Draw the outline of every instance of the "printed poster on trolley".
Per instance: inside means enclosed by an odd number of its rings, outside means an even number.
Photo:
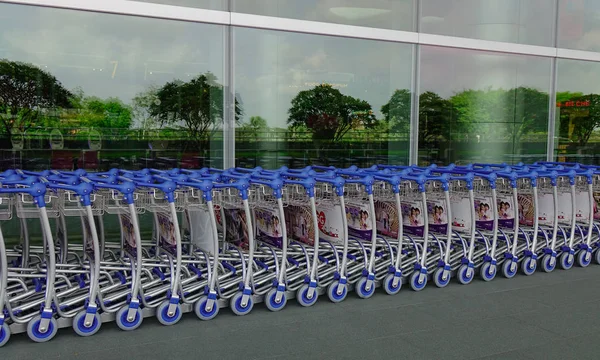
[[[177,246],[175,234],[175,225],[172,218],[170,213],[164,212],[157,212],[156,214],[158,222],[158,226],[159,246],[164,250],[175,257],[177,253]]]
[[[422,201],[417,200],[413,201],[407,201],[402,203],[403,227],[405,233],[417,236],[424,236],[424,221],[423,216],[427,215],[423,213],[425,209]]]
[[[372,232],[372,215],[370,212],[368,204],[350,203],[346,203],[346,215],[349,234],[365,240],[371,240]]]
[[[342,244],[343,238],[343,234],[342,230],[343,226],[342,211],[340,205],[331,205],[321,206],[317,205],[317,215],[320,239],[326,240],[336,244]]]
[[[313,247],[315,232],[313,218],[311,214],[310,207],[304,206],[289,205],[284,210],[286,225],[288,233],[288,237]]]
[[[507,196],[501,195],[497,197],[498,217],[498,226],[504,228],[514,228],[515,215],[514,210],[515,208],[513,198],[512,196]]]
[[[278,248],[282,248],[283,242],[283,237],[280,216],[278,211],[261,208],[261,209],[254,209],[254,219],[256,223],[256,232],[257,236],[260,240],[268,243]]]
[[[487,230],[493,230],[494,216],[493,202],[491,197],[481,196],[474,197],[475,217],[476,229]]]
[[[136,251],[137,247],[136,246],[135,232],[132,220],[129,214],[120,214],[119,217],[121,225],[121,232],[123,244],[124,249],[130,256],[135,258],[137,256]]]
[[[223,221],[225,224],[226,241],[247,250],[249,247],[249,240],[247,223],[246,212],[242,209],[227,209],[223,208],[223,218],[221,214],[221,207],[219,210],[215,210],[215,213],[218,227],[223,231]]]
[[[446,205],[444,200],[438,199],[427,200],[427,210],[429,223],[429,227],[432,232],[445,234],[448,229],[448,223],[447,210]]]
[[[473,205],[470,198],[467,196],[462,196],[454,193],[451,197],[452,223],[453,230],[461,232],[470,232],[472,223],[471,217],[472,215],[472,209]]]
[[[382,235],[394,238],[397,238],[399,230],[398,211],[396,204],[396,202],[380,201],[375,201],[375,208],[377,227],[377,232]]]

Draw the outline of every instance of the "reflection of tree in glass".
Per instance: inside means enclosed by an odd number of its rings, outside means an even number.
[[[326,143],[340,141],[349,130],[361,128],[369,129],[374,127],[377,121],[368,102],[342,94],[340,91],[327,84],[316,85],[313,89],[299,92],[291,103],[291,107],[288,111],[289,116],[288,121],[289,126],[298,126],[304,124],[313,133],[313,140],[321,140]]]
[[[247,136],[251,139],[257,140],[260,137],[264,137],[264,134],[269,128],[265,119],[259,116],[254,116],[250,118],[249,123],[244,123],[239,127],[239,131],[243,136]]]
[[[33,126],[38,125],[48,111],[54,111],[58,108],[68,108],[72,106],[70,100],[71,94],[53,75],[30,64],[5,60],[0,60],[0,118],[2,122],[3,130],[9,138],[14,129],[23,132]]]
[[[388,102],[388,103],[382,106],[381,111],[384,116],[384,120],[387,124],[387,128],[391,131],[399,133],[403,132],[408,133],[410,129],[411,106],[412,98],[410,90],[404,89],[400,90],[396,90]]]
[[[223,99],[224,93],[223,86],[218,83],[216,77],[209,72],[186,82],[179,80],[175,80],[166,84],[160,88],[153,91],[154,101],[147,102],[149,116],[154,118],[162,125],[171,125],[183,127],[194,142],[204,150],[208,149],[210,133],[222,122],[224,113],[223,106]],[[235,105],[235,116],[237,122],[243,113],[241,107],[236,98]]]
[[[560,112],[560,135],[576,141],[579,147],[584,147],[588,142],[593,133],[600,125],[600,96],[595,94],[583,95],[576,93],[569,93],[570,96],[565,96],[557,93],[557,102],[561,103]]]

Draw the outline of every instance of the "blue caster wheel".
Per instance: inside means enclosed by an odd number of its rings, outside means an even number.
[[[279,311],[284,308],[287,302],[287,298],[285,292],[282,292],[279,302],[277,302],[277,288],[273,288],[269,290],[265,296],[265,300],[264,300],[266,305],[269,310],[274,312]]]
[[[449,284],[451,277],[450,271],[447,271],[446,277],[444,280],[444,268],[439,267],[441,268],[436,269],[436,270],[433,275],[433,279],[435,284],[438,288],[443,288],[447,286]]]
[[[163,325],[167,326],[177,324],[175,323],[179,322],[182,316],[181,305],[179,304],[175,304],[175,309],[172,314],[169,314],[169,307],[170,303],[169,300],[164,300],[158,307],[156,311],[157,320]]]
[[[128,331],[134,330],[138,328],[141,324],[143,320],[142,310],[138,308],[134,310],[134,316],[130,319],[128,318],[129,306],[130,305],[126,305],[119,310],[116,315],[116,321],[117,325],[121,330]]]
[[[473,281],[475,273],[473,268],[470,268],[468,265],[464,264],[459,267],[457,274],[457,278],[460,284],[467,285],[469,284]]]
[[[305,307],[309,307],[315,304],[318,298],[318,293],[316,289],[314,289],[312,293],[312,297],[309,298],[309,290],[310,288],[308,284],[304,284],[298,289],[296,297],[298,302],[301,306]]]
[[[85,323],[87,313],[85,310],[76,314],[73,320],[72,327],[76,334],[83,337],[91,336],[95,334],[100,330],[102,322],[98,313],[93,314],[91,322],[87,324]]]
[[[11,335],[11,332],[9,327],[5,322],[0,328],[0,347],[4,346],[9,340]]]
[[[480,276],[484,281],[488,282],[494,279],[497,273],[497,269],[496,265],[494,265],[488,262],[486,262],[481,266],[480,271]]]
[[[556,267],[556,258],[550,254],[545,254],[541,259],[542,270],[547,273],[553,272]]]
[[[517,271],[517,265],[512,259],[508,259],[506,260],[505,260],[502,266],[502,268],[503,276],[507,278],[512,278],[516,275]]]
[[[208,297],[206,296],[201,296],[194,305],[195,312],[199,319],[204,320],[210,320],[216,317],[219,311],[219,307],[217,301],[215,300],[211,309],[207,311],[207,307]]]
[[[427,283],[427,274],[422,274],[418,271],[414,271],[410,278],[410,282],[411,288],[415,291],[420,291],[426,287]],[[418,276],[421,275],[423,276]]]
[[[531,258],[527,257],[522,261],[521,265],[521,269],[524,274],[528,276],[529,276],[535,273],[537,266],[537,262]]]
[[[574,263],[574,256],[567,252],[565,252],[560,255],[560,265],[562,269],[567,270],[571,269]]]
[[[355,288],[356,292],[360,298],[366,299],[371,297],[374,293],[375,291],[375,285],[374,281],[372,281],[369,289],[367,289],[368,279],[365,277],[361,277],[357,283]]]
[[[577,254],[576,260],[579,267],[586,267],[590,265],[592,258],[592,253],[586,250],[580,250]]]
[[[242,304],[243,295],[244,294],[240,291],[235,294],[231,300],[230,306],[232,310],[236,315],[240,316],[247,315],[252,310],[253,306],[253,300],[251,295],[248,296],[247,304]]]
[[[56,334],[58,330],[58,325],[56,319],[53,318],[49,319],[48,326],[46,330],[43,333],[40,328],[42,317],[41,319],[41,315],[37,315],[29,321],[27,328],[27,333],[31,340],[38,343],[46,342],[52,339]]]
[[[338,293],[338,287],[339,281],[335,280],[337,281],[334,281],[328,286],[327,293],[330,300],[335,303],[338,303],[342,301],[346,298],[347,294],[347,285],[345,284],[341,285],[341,289]]]
[[[397,283],[394,287],[394,280],[395,274],[387,274],[383,281],[383,287],[386,293],[390,295],[394,295],[398,293],[401,289],[402,285],[402,279],[400,278],[399,277]]]

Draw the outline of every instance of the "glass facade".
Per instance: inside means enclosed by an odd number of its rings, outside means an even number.
[[[333,23],[407,31],[415,31],[415,0],[283,0],[232,0],[232,6],[231,11],[252,14]]]
[[[598,131],[600,124],[600,63],[571,60],[559,60],[558,65],[557,92],[556,104],[555,159],[562,161],[580,161],[588,163],[598,163],[600,160],[599,155],[600,135]]]
[[[58,9],[4,4],[0,3],[0,106],[3,168],[11,166],[35,169],[81,167],[91,169],[105,169],[116,166],[136,168],[148,167],[203,166],[205,159],[213,159],[215,166],[222,166],[223,73],[224,69],[224,26],[113,15]]]
[[[545,46],[552,46],[554,42],[554,28],[556,7],[554,0],[421,0],[420,31],[426,33],[505,42]]]
[[[49,7],[0,2],[0,166],[34,169],[179,167],[228,166],[298,167],[312,164],[369,166],[376,163],[525,162],[549,158],[594,162],[600,137],[595,115],[600,71],[600,2],[587,0],[137,0],[123,15],[94,12],[88,5],[102,0],[81,1],[80,10]],[[216,25],[194,20],[194,16],[217,14],[206,10],[266,16],[260,21],[248,16],[215,16]],[[182,7],[193,8],[182,22],[172,18],[182,13]],[[465,45],[465,38],[482,40]],[[416,36],[416,32],[443,36]]]
[[[271,167],[282,166],[304,166],[317,163],[330,165],[371,164],[377,162],[408,163],[409,133],[410,123],[411,66],[397,66],[397,64],[411,64],[414,45],[241,28],[235,28],[235,82],[236,96],[243,105],[244,112],[236,132],[236,159],[238,165]]]
[[[486,52],[424,46],[421,50],[421,73],[419,111],[419,163],[482,162],[529,162],[544,160],[546,156],[551,77],[551,58],[499,54]]]

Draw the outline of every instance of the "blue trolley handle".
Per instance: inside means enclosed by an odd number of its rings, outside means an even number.
[[[564,176],[569,178],[569,181],[570,185],[575,185],[575,181],[577,174],[578,173],[574,170],[555,170],[558,174],[558,176]]]
[[[23,176],[17,175],[13,175],[9,177],[0,181],[1,185],[14,185],[31,186],[37,183],[41,183],[41,177],[33,176],[21,177]]]
[[[277,199],[281,199],[282,197],[283,180],[282,180],[278,178],[271,180],[267,180],[250,178],[249,182],[251,183],[249,184],[258,184],[270,187],[273,191],[274,194]]]
[[[219,189],[234,188],[238,190],[239,191],[242,198],[242,200],[248,200],[248,191],[250,184],[247,178],[243,177],[239,177],[235,182],[231,183],[214,183],[212,188]]]
[[[47,191],[46,185],[40,182],[32,183],[29,187],[19,188],[0,188],[0,193],[4,194],[8,194],[12,193],[15,194],[29,194],[33,198],[36,205],[41,208],[46,206],[44,197]]]
[[[111,183],[107,183],[99,181],[92,181],[94,188],[101,189],[110,189],[115,190],[119,192],[123,195],[125,200],[129,205],[134,204],[133,194],[136,188],[135,182],[131,181],[124,181],[120,183],[115,184]]]
[[[80,197],[81,201],[84,206],[91,206],[91,195],[94,188],[92,184],[86,182],[82,182],[76,185],[65,184],[49,183],[48,182],[47,187],[51,189],[59,189],[71,191],[76,193]]]
[[[341,175],[345,175],[352,176],[357,178],[346,179],[346,184],[360,184],[364,186],[367,194],[372,195],[373,193],[373,185],[375,181],[374,177],[370,175],[366,175],[360,172],[348,171],[344,170],[339,172]]]
[[[402,180],[400,176],[396,175],[387,176],[379,174],[374,174],[373,177],[376,180],[383,181],[389,183],[392,187],[393,192],[396,194],[400,192],[400,184]]]
[[[176,181],[176,184],[182,186],[186,186],[194,188],[202,191],[204,199],[207,201],[212,201],[212,189],[215,187],[212,181],[207,179],[201,181],[193,179],[195,181]]]
[[[403,180],[407,180],[414,181],[417,183],[420,192],[425,192],[425,184],[430,181],[439,181],[442,183],[442,187],[444,191],[449,191],[448,175],[446,174],[439,176],[430,176],[422,174],[417,175],[407,175],[402,177]]]
[[[308,177],[301,180],[290,180],[284,179],[283,182],[285,184],[294,184],[303,186],[307,192],[309,196],[310,197],[314,197],[315,193],[315,181],[312,177]]]
[[[31,176],[46,177],[52,174],[53,173],[49,170],[44,170],[40,172],[37,172],[25,170],[19,170],[21,169],[15,171],[19,174],[22,175]]]
[[[331,184],[335,190],[337,196],[343,196],[344,194],[344,186],[346,182],[347,181],[343,178],[338,176],[336,177],[319,176],[315,176],[314,179],[319,182],[322,182]]]
[[[174,193],[177,187],[176,183],[170,180],[165,181],[161,183],[154,183],[132,179],[136,186],[142,187],[153,188],[161,190],[165,195],[169,203],[173,203],[175,198]]]
[[[574,169],[578,169],[582,168],[582,165],[578,163],[574,162],[557,162],[539,161],[541,162],[537,162],[533,163],[536,165],[555,166],[563,166],[570,167]]]

